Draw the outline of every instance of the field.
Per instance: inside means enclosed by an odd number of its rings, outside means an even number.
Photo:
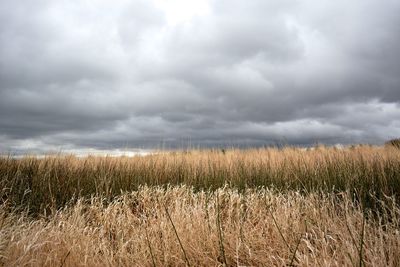
[[[270,148],[241,150],[235,149],[198,150],[163,152],[141,157],[79,157],[58,155],[44,158],[26,157],[18,159],[8,156],[0,158],[0,265],[5,266],[240,266],[400,266],[400,149],[389,146],[354,146],[341,149],[320,146],[313,149],[287,148],[280,149]]]

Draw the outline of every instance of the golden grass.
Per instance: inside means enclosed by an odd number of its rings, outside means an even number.
[[[40,159],[29,157],[18,159],[7,157],[0,158],[0,200],[7,200],[8,204],[14,207],[28,207],[32,213],[40,213],[61,208],[73,198],[96,196],[115,197],[124,192],[135,190],[141,185],[157,186],[186,184],[199,189],[214,189],[227,185],[231,187],[242,189],[249,187],[272,187],[282,190],[296,190],[304,192],[322,191],[329,192],[340,192],[347,191],[351,194],[363,199],[364,205],[373,207],[375,205],[369,197],[370,192],[382,200],[384,195],[400,195],[400,150],[389,147],[378,147],[362,146],[343,150],[323,147],[307,151],[295,148],[239,150],[207,150],[163,153],[142,157],[127,158],[97,157],[79,158],[72,156],[56,156]]]
[[[54,156],[41,159],[30,157],[19,159],[8,157],[0,158],[0,266],[239,266],[400,266],[400,212],[398,198],[400,194],[400,150],[393,147],[361,146],[343,149],[319,147],[311,151],[293,148],[238,150],[199,150],[168,152],[133,158]]]
[[[281,193],[266,189],[248,189],[241,193],[234,189],[222,188],[212,192],[194,192],[191,188],[184,186],[164,188],[156,187],[141,187],[138,191],[124,194],[109,203],[99,198],[82,200],[49,216],[33,220],[25,215],[5,212],[2,208],[0,219],[0,258],[3,266],[186,266],[221,266],[225,258],[228,266],[286,266],[290,264],[297,266],[359,266],[361,237],[363,234],[361,263],[366,266],[399,266],[400,244],[399,222],[400,212],[397,207],[390,207],[391,214],[380,213],[377,220],[364,219],[372,214],[365,213],[345,195],[341,195],[341,201],[337,203],[337,196],[310,193],[306,197],[297,192]],[[221,252],[220,241],[224,248],[224,257]],[[178,236],[184,249],[184,254],[178,240]],[[223,235],[221,240],[220,229]]]

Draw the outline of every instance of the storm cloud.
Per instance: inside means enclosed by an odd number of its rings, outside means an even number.
[[[256,146],[283,143],[307,145],[319,142],[330,144],[367,143],[379,144],[388,139],[400,136],[400,6],[400,2],[393,0],[355,0],[349,1],[307,0],[303,1],[283,0],[224,0],[194,1],[166,0],[97,1],[83,0],[70,1],[30,0],[22,1],[2,0],[0,4],[0,151],[71,149],[89,148],[108,149],[132,147],[152,148],[167,144],[171,147],[190,144],[197,146],[242,145]]]

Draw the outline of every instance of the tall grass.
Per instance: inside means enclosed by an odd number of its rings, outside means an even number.
[[[400,266],[400,209],[394,205],[389,208],[391,214],[379,212],[376,220],[367,219],[370,211],[364,210],[345,194],[339,203],[333,193],[310,193],[306,195],[294,191],[285,193],[270,189],[247,189],[241,193],[237,189],[221,188],[214,191],[196,191],[188,186],[162,187],[144,187],[130,193],[125,193],[109,202],[99,197],[79,200],[48,216],[32,219],[24,213],[7,211],[4,206],[0,206],[0,265],[5,266],[184,266],[189,263],[194,266],[299,266]],[[244,204],[246,208],[246,217],[242,216]],[[221,242],[223,242],[223,259],[221,255]]]
[[[274,149],[165,151],[142,157],[97,157],[51,156],[44,158],[26,157],[19,159],[8,157],[0,157],[0,266],[229,266],[400,266],[400,204],[400,150],[393,146],[376,147],[370,146],[359,146],[342,149],[319,147],[307,150],[292,148]]]
[[[394,196],[396,201],[400,194],[400,150],[392,147],[381,147],[361,146],[353,148],[341,149],[322,147],[311,150],[305,150],[293,148],[275,149],[229,150],[199,150],[176,152],[161,152],[150,156],[128,158],[96,157],[79,158],[72,156],[52,156],[41,159],[30,157],[19,159],[8,157],[0,157],[0,201],[13,208],[29,209],[31,214],[55,211],[74,199],[84,197],[99,196],[111,200],[122,193],[136,190],[142,185],[155,186],[178,185],[183,184],[193,186],[196,190],[209,189],[214,190],[226,185],[241,190],[251,187],[269,187],[284,191],[296,190],[303,193],[312,192],[347,192],[355,201],[362,202],[366,208],[377,209],[381,200],[385,200],[385,196]]]

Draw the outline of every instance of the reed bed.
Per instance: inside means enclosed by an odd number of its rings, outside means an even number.
[[[270,148],[242,150],[236,149],[225,150],[221,149],[160,152],[148,156],[126,157],[76,157],[72,155],[58,155],[42,158],[32,157],[14,158],[10,156],[0,157],[0,266],[392,266],[400,266],[400,150],[393,146],[355,146],[342,149],[320,146],[312,149],[286,148],[280,149]]]
[[[352,148],[340,149],[321,147],[311,150],[303,150],[298,148],[237,150],[197,150],[174,152],[164,152],[142,157],[92,157],[80,158],[73,156],[50,156],[43,159],[32,157],[17,159],[10,157],[0,157],[0,200],[13,207],[29,208],[31,213],[49,212],[61,208],[69,201],[83,197],[100,196],[111,199],[123,192],[132,192],[142,185],[154,186],[181,185],[193,186],[196,190],[207,189],[213,190],[226,185],[242,190],[251,187],[267,187],[285,191],[292,190],[303,192],[347,192],[355,198],[360,198],[365,205],[374,209],[376,202],[369,195],[385,200],[384,196],[400,196],[400,150],[392,147],[359,146]]]
[[[392,205],[386,209],[390,213],[380,213],[376,220],[368,219],[368,213],[345,195],[341,195],[341,201],[337,202],[337,195],[311,193],[306,196],[295,191],[284,193],[269,189],[247,189],[241,192],[235,189],[221,188],[214,191],[196,191],[188,186],[160,187],[142,186],[137,191],[123,194],[110,202],[98,197],[82,199],[50,215],[33,220],[27,214],[0,211],[0,262],[5,266],[274,266],[400,266],[400,211],[391,200]]]

